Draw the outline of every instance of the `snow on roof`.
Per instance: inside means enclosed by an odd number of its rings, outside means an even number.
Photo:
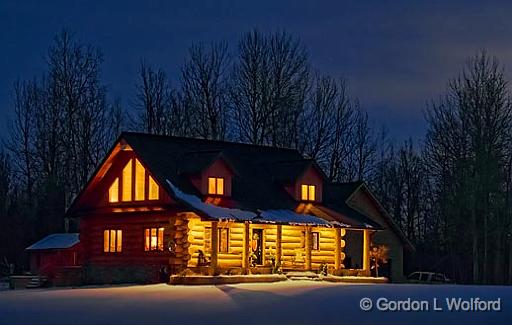
[[[27,250],[35,250],[58,249],[64,249],[72,247],[80,242],[78,233],[60,233],[56,234],[52,234],[42,239],[30,246],[25,249]]]
[[[235,221],[251,221],[265,223],[285,223],[293,225],[309,225],[332,226],[331,222],[315,216],[297,213],[291,210],[280,209],[278,210],[267,210],[259,211],[259,213],[237,209],[221,207],[204,202],[198,197],[194,195],[185,193],[175,186],[171,181],[167,180],[168,185],[170,186],[175,196],[175,198],[190,206],[193,209],[215,219]]]
[[[279,209],[281,210],[268,210],[260,211],[257,221],[268,223],[285,223],[293,225],[315,225],[328,226],[332,225],[328,221],[315,216],[297,213],[291,210]]]
[[[181,201],[185,203],[195,210],[199,212],[203,213],[212,218],[223,220],[242,221],[250,221],[257,217],[256,213],[249,211],[244,211],[244,210],[221,207],[217,206],[208,203],[202,202],[196,195],[187,194],[183,192],[175,186],[168,179],[167,182],[171,188],[176,198]]]

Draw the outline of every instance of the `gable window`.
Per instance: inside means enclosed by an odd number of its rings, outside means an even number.
[[[119,178],[116,178],[109,189],[109,202],[113,203],[118,202],[119,202]]]
[[[302,184],[301,187],[301,200],[306,201],[315,201],[316,187],[315,185]]]
[[[224,195],[224,178],[210,177],[208,177],[208,194],[215,195]]]
[[[218,236],[219,240],[218,247],[218,251],[221,253],[228,253],[229,251],[229,228],[219,228],[218,231]],[[204,248],[206,252],[211,252],[211,228],[209,227],[205,227],[204,236]]]
[[[143,201],[145,198],[145,170],[141,163],[140,164],[139,160],[135,159],[135,200],[138,201]]]
[[[164,249],[164,228],[162,227],[160,228],[146,228],[145,231],[145,243],[144,250],[147,251],[163,251]]]
[[[108,197],[108,202],[112,203],[151,200],[159,200],[159,187],[154,179],[146,170],[140,161],[135,158],[131,158],[126,164],[122,170],[121,177],[116,177],[109,188]]]
[[[108,229],[110,230],[104,230],[104,240],[103,251],[105,252],[112,253],[121,252],[122,250],[122,230],[114,230]]]

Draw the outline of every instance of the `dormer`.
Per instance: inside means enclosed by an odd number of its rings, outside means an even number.
[[[311,164],[304,172],[296,181],[294,187],[296,200],[302,202],[308,203],[318,202],[322,202],[323,184],[323,177],[321,172],[315,164]]]
[[[321,202],[322,200],[323,184],[324,176],[321,170],[313,160],[309,159],[301,159],[303,160],[285,161],[272,164],[267,166],[268,170],[274,174],[274,177],[296,201],[306,203]]]
[[[205,196],[230,197],[232,194],[232,181],[235,174],[234,170],[232,166],[220,151],[202,151],[200,152],[193,152],[185,154],[183,159],[188,162],[185,168],[179,172],[188,177],[194,186]]]

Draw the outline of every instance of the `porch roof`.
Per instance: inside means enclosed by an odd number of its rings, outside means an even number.
[[[247,221],[257,223],[322,226],[331,227],[341,227],[363,229],[373,229],[378,230],[383,228],[355,211],[349,208],[344,211],[338,211],[335,209],[316,204],[310,204],[300,203],[295,208],[285,209],[254,209],[237,206],[230,207],[215,205],[208,202],[203,202],[200,197],[193,194],[185,193],[168,179],[166,184],[170,187],[172,194],[175,199],[203,217],[216,220],[225,220],[242,222]]]

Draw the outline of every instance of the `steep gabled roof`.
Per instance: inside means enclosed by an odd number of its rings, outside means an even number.
[[[333,185],[335,191],[331,193],[331,187],[325,179],[324,184],[324,203],[309,205],[308,212],[301,208],[299,203],[284,188],[283,181],[296,179],[305,173],[307,169],[313,166],[324,176],[319,168],[313,160],[304,158],[297,150],[231,142],[179,137],[154,135],[130,132],[123,132],[104,163],[108,163],[119,147],[128,146],[132,149],[137,157],[150,172],[159,185],[175,200],[206,218],[226,218],[245,220],[250,216],[254,222],[289,223],[293,215],[297,224],[326,224],[357,228],[383,229],[382,227],[363,214],[346,205],[343,199],[350,190],[344,185]],[[222,209],[210,209],[211,204],[206,205],[198,203],[207,201],[207,197],[203,196],[190,180],[190,174],[198,173],[219,158],[223,159],[235,173],[232,182],[232,197],[219,203]],[[89,186],[97,176],[104,175],[106,167],[101,165],[91,179]],[[80,194],[67,213],[74,214],[80,198]],[[224,201],[229,204],[223,206]],[[192,199],[197,196],[198,200]]]
[[[181,158],[182,160],[188,162],[185,164],[180,164],[178,168],[178,174],[190,175],[197,174],[201,172],[206,169],[216,161],[221,160],[225,162],[234,174],[237,173],[233,166],[220,150],[208,150],[204,151],[193,151],[185,153]]]

